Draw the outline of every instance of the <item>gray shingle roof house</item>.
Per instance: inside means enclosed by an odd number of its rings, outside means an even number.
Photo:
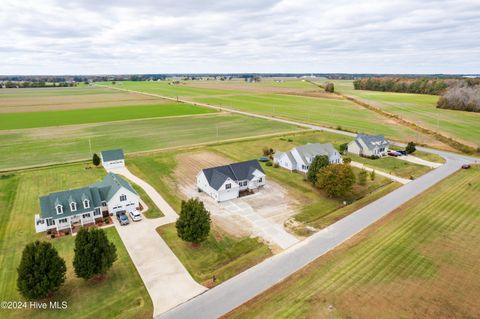
[[[363,156],[385,156],[389,150],[390,142],[385,139],[383,135],[371,135],[360,133],[356,136],[355,140],[349,143],[347,149],[348,152]]]
[[[274,162],[278,164],[282,167],[292,171],[296,171],[307,172],[310,165],[315,157],[321,155],[325,155],[329,157],[330,163],[335,164],[343,163],[340,153],[330,144],[310,143],[296,147],[289,151],[285,152],[276,152],[274,155]]]
[[[246,190],[253,190],[265,185],[265,174],[259,162],[255,160],[246,161],[217,167],[203,169],[197,176],[197,186],[200,191],[203,191],[219,202],[231,199],[238,197],[240,192]]]
[[[81,225],[95,223],[95,219],[102,218],[103,212],[107,211],[113,214],[117,211],[123,210],[128,211],[135,210],[139,205],[139,196],[129,183],[119,176],[113,173],[108,173],[102,181],[85,187],[52,193],[40,197],[40,214],[35,216],[35,224],[37,232],[45,231],[49,229],[54,229],[59,230],[72,228],[72,224],[78,223]]]
[[[124,153],[122,149],[112,149],[114,150],[109,150],[101,151],[100,155],[102,163],[102,164],[106,169],[110,168],[114,168],[123,167],[124,165]]]

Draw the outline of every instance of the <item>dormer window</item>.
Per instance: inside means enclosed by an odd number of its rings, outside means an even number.
[[[72,212],[77,210],[77,206],[76,202],[71,202],[70,204],[70,208]]]
[[[120,197],[120,201],[126,201],[127,200],[127,196],[125,195],[121,195]]]
[[[88,199],[86,199],[83,201],[83,205],[85,209],[90,208],[90,203]]]
[[[56,209],[57,214],[63,214],[63,207],[62,205],[58,205],[57,204]]]

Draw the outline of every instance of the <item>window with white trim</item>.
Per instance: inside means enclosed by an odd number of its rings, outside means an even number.
[[[59,220],[59,223],[67,223],[68,219],[67,218],[63,218]]]
[[[127,196],[123,194],[121,195],[120,196],[120,201],[126,201],[127,200]]]
[[[97,216],[101,214],[100,208],[95,208],[95,210],[94,215]]]
[[[259,184],[260,183],[264,180],[263,179],[261,176],[258,180]]]
[[[70,206],[71,211],[75,211],[77,210],[77,206],[76,202],[72,202],[71,201]]]
[[[231,189],[231,184],[229,183],[225,185],[226,190],[227,189]]]
[[[83,205],[85,209],[90,208],[90,201],[87,199],[86,198],[83,202]]]
[[[57,214],[63,214],[63,207],[62,205],[58,205],[57,204],[56,209]]]
[[[82,215],[82,218],[90,218],[90,213],[86,213]]]

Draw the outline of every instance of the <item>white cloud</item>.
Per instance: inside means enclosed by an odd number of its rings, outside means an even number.
[[[223,72],[324,72],[431,73],[480,73],[480,2],[464,0],[427,0],[422,2],[410,0],[363,1],[267,0],[263,1],[253,0],[206,1],[90,0],[68,2],[56,0],[3,0],[0,12],[0,74],[79,74],[126,73]]]

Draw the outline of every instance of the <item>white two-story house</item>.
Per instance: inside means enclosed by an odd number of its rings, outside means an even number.
[[[316,156],[328,156],[330,164],[341,164],[343,161],[339,152],[330,144],[309,143],[309,144],[296,147],[289,151],[285,152],[276,152],[274,155],[274,163],[278,164],[281,167],[293,171],[299,171],[305,173],[307,172],[311,164]]]
[[[260,187],[264,186],[266,182],[265,178],[266,176],[260,164],[255,160],[251,160],[249,161],[241,162],[228,165],[204,169],[197,174],[197,189],[206,193],[218,202],[229,200],[239,197],[240,193],[244,191],[252,191]]]
[[[45,196],[40,197],[40,214],[35,215],[35,226],[36,232],[41,232],[49,230],[54,230],[58,231],[71,230],[75,226],[81,226],[90,224],[94,224],[108,214],[114,214],[119,211],[123,211],[128,212],[136,210],[139,206],[139,196],[129,183],[119,176],[113,173],[109,173],[102,181],[86,187],[75,189],[51,193]]]

